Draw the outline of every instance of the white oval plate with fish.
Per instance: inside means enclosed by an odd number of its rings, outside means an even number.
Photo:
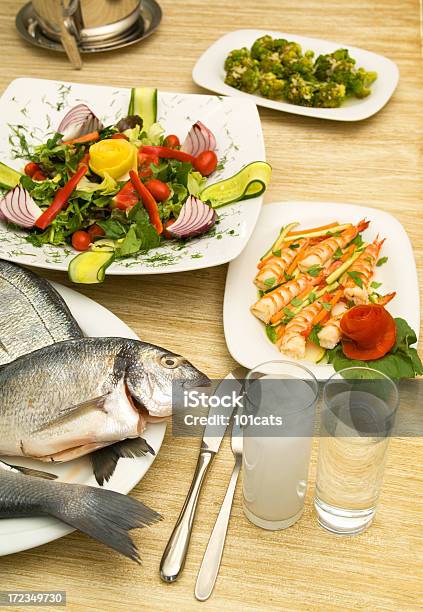
[[[399,71],[397,65],[391,60],[381,55],[359,48],[326,40],[268,30],[243,29],[231,32],[223,36],[209,47],[198,60],[193,70],[192,79],[200,86],[221,94],[252,100],[257,105],[294,114],[339,121],[357,121],[365,119],[375,114],[383,108],[394,92],[399,80]],[[359,67],[363,67],[368,71],[377,71],[378,77],[371,87],[372,93],[364,99],[348,99],[338,108],[311,108],[271,99],[237,90],[225,83],[225,71],[224,66],[225,60],[230,51],[244,47],[250,48],[256,39],[267,34],[275,38],[283,38],[301,44],[304,53],[307,49],[314,51],[316,57],[321,54],[331,53],[340,48],[347,48]]]
[[[28,78],[20,78],[13,81],[0,98],[0,160],[7,165],[21,171],[25,162],[14,157],[22,148],[13,130],[19,125],[24,126],[25,136],[31,144],[39,144],[46,139],[46,133],[53,133],[68,109],[82,102],[91,107],[106,125],[111,125],[119,118],[126,116],[131,89]],[[218,159],[225,160],[224,168],[214,173],[210,183],[229,177],[252,161],[265,160],[264,144],[260,120],[256,105],[252,101],[216,96],[164,92],[158,91],[158,120],[169,134],[174,133],[183,139],[193,123],[200,118],[216,135]],[[200,269],[223,264],[237,257],[245,246],[253,231],[259,215],[263,200],[261,196],[218,209],[220,223],[215,235],[199,237],[182,244],[170,242],[156,249],[114,262],[107,270],[107,275],[130,275],[168,273]],[[69,262],[78,254],[72,248],[49,245],[36,247],[25,240],[25,232],[10,229],[0,221],[0,258],[39,268],[67,271]]]
[[[14,553],[41,545],[69,534],[74,530],[59,521],[51,518],[21,518],[17,519],[0,519],[0,555],[4,555]],[[86,335],[95,337],[112,336],[139,339],[135,333],[123,322],[108,310],[90,299],[64,286],[52,283],[65,300],[77,321]],[[62,464],[50,464],[20,458],[13,459],[13,463],[56,473],[60,481],[78,483],[97,486],[88,456]],[[103,488],[109,489],[125,494],[132,490],[149,469],[155,457],[149,454],[147,456],[130,459],[120,459],[113,475],[108,483]],[[143,436],[157,454],[161,446],[166,428],[166,422],[148,424]],[[10,462],[11,458],[4,458]]]
[[[257,301],[257,287],[252,283],[257,271],[257,262],[273,243],[277,237],[281,226],[296,221],[300,223],[298,229],[312,228],[333,222],[346,223],[358,222],[364,218],[370,220],[369,228],[363,232],[363,239],[368,242],[373,241],[378,233],[381,238],[386,238],[380,255],[388,258],[387,264],[376,268],[374,280],[382,283],[383,295],[396,290],[396,297],[386,306],[392,316],[404,318],[418,335],[420,324],[420,305],[417,272],[411,243],[403,227],[395,217],[381,210],[358,205],[323,202],[292,201],[273,203],[264,206],[253,236],[240,257],[230,264],[226,282],[224,302],[224,333],[229,352],[236,361],[249,369],[270,360],[286,359],[266,336],[265,327],[250,311],[250,306]],[[304,360],[300,362],[314,372],[317,378],[323,379],[335,372],[331,364],[319,365]]]

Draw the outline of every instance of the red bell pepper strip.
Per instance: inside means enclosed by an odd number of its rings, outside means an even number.
[[[69,198],[81,179],[86,173],[88,170],[88,166],[83,163],[69,181],[65,185],[65,186],[59,189],[56,193],[52,203],[35,222],[35,226],[40,229],[44,230],[48,227],[58,214],[65,206]]]
[[[141,181],[138,175],[135,171],[132,170],[129,172],[131,181],[141,198],[144,206],[148,213],[150,221],[155,228],[158,234],[161,234],[163,231],[163,227],[162,222],[160,218],[157,204],[154,198],[145,186]]]
[[[159,156],[157,157],[162,158],[175,159],[183,162],[188,162],[194,165],[195,157],[183,151],[162,146],[148,146],[146,145],[141,147],[142,153]]]

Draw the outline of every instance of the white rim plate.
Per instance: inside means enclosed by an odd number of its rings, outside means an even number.
[[[100,117],[105,125],[110,125],[127,114],[130,92],[127,88],[71,83],[28,78],[18,78],[11,83],[0,99],[0,158],[2,162],[20,171],[26,162],[14,158],[9,140],[15,125],[24,126],[26,137],[32,142],[38,144],[46,140],[46,133],[52,134],[67,110],[76,104],[84,102]],[[264,143],[257,107],[251,100],[205,95],[168,93],[159,91],[158,96],[158,119],[168,133],[175,133],[183,140],[193,123],[200,119],[214,132],[217,140],[217,154],[220,160],[226,160],[223,170],[217,171],[208,181],[212,183],[235,174],[245,165],[253,161],[265,159]],[[189,241],[183,246],[179,243],[170,243],[141,255],[113,263],[107,270],[107,275],[127,275],[167,273],[206,268],[226,263],[237,257],[245,246],[255,227],[263,200],[262,196],[236,204],[230,205],[218,210],[220,222],[213,231],[215,235],[202,237]],[[0,222],[0,257],[15,262],[42,268],[66,271],[70,260],[77,254],[73,249],[46,245],[38,249],[25,241],[25,233],[8,230],[4,224]]]
[[[58,520],[49,518],[0,519],[0,556],[14,553],[41,545],[71,533],[74,530]],[[139,339],[137,335],[123,322],[107,309],[90,299],[60,284],[52,283],[65,300],[76,319],[87,336],[112,336]],[[152,454],[132,459],[120,459],[115,472],[108,483],[102,487],[125,494],[129,493],[143,477],[151,466],[155,458]],[[97,486],[87,456],[64,464],[51,464],[19,458],[13,461],[15,463],[57,473],[61,481],[80,483]],[[143,436],[155,451],[157,455],[162,443],[166,428],[166,422],[149,424]],[[4,459],[10,462],[11,457]]]
[[[198,60],[193,70],[192,76],[194,81],[202,87],[221,94],[252,100],[258,105],[280,111],[307,116],[340,121],[357,121],[365,119],[377,113],[388,101],[396,88],[399,78],[399,71],[397,65],[388,58],[360,48],[325,40],[276,31],[266,30],[244,29],[226,34],[210,46]],[[224,63],[227,56],[231,50],[246,47],[250,48],[256,39],[269,33],[273,38],[283,38],[299,43],[304,50],[314,50],[316,57],[320,54],[330,53],[340,48],[347,48],[352,56],[357,61],[357,65],[378,73],[378,78],[372,85],[372,92],[365,100],[349,99],[340,108],[330,109],[304,107],[279,101],[270,100],[260,96],[242,92],[224,83],[225,76]]]
[[[379,291],[384,294],[394,291],[398,292],[387,308],[394,317],[403,317],[419,336],[420,308],[418,280],[416,266],[410,241],[403,227],[395,217],[381,210],[358,205],[321,202],[294,201],[273,203],[264,206],[253,236],[240,257],[230,264],[227,277],[224,300],[224,331],[228,349],[234,359],[242,365],[250,369],[266,361],[285,358],[267,338],[264,325],[250,313],[250,307],[257,299],[257,290],[253,282],[257,269],[257,263],[262,254],[269,248],[276,238],[281,226],[296,221],[300,222],[300,228],[312,227],[332,222],[337,219],[340,223],[357,222],[364,218],[370,220],[370,227],[362,233],[368,243],[378,236],[386,238],[380,256],[387,256],[388,260],[386,264],[376,269],[374,280],[383,283]],[[331,375],[334,371],[332,366],[315,364],[305,361],[298,361],[313,371],[317,378],[323,379]]]

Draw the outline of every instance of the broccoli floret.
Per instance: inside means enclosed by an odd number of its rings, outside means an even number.
[[[291,75],[286,85],[284,93],[286,98],[290,103],[305,106],[313,106],[313,99],[315,87],[314,82],[306,81],[302,75],[296,72],[295,74]]]
[[[279,99],[283,97],[285,85],[285,81],[277,78],[275,74],[269,72],[261,75],[259,82],[259,91],[261,95],[267,98],[274,99]]]
[[[336,108],[340,106],[344,100],[346,95],[346,90],[345,85],[329,81],[331,82],[321,83],[318,84],[313,96],[313,107],[332,108]]]
[[[256,91],[259,85],[260,72],[258,66],[258,62],[250,58],[244,58],[239,63],[233,64],[232,68],[228,71],[225,79],[225,83],[240,90],[250,93],[252,93]]]
[[[235,66],[241,63],[245,60],[250,58],[250,51],[245,47],[240,49],[236,49],[230,52],[225,61],[224,67],[226,71],[230,71]]]
[[[370,86],[377,78],[377,72],[366,72],[363,68],[359,68],[355,74],[351,79],[349,84],[349,88],[352,94],[361,99],[368,96],[371,92]]]
[[[281,63],[279,54],[276,52],[272,52],[263,56],[260,62],[260,70],[264,73],[272,72],[274,74],[279,78],[283,77],[284,73],[284,68]]]
[[[251,57],[260,61],[266,54],[273,51],[273,45],[274,41],[270,35],[265,35],[265,36],[258,38],[253,44],[251,48]]]

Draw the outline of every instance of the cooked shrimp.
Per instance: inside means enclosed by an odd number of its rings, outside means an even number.
[[[288,357],[302,360],[305,356],[307,333],[314,318],[322,309],[320,301],[316,301],[303,309],[299,314],[292,318],[286,326],[285,331],[280,341],[278,341],[279,350]]]
[[[257,287],[262,290],[268,289],[272,286],[279,284],[284,278],[284,273],[295,258],[299,248],[300,248],[307,242],[305,239],[301,239],[295,242],[300,246],[294,249],[287,247],[282,250],[280,256],[271,256],[260,269],[255,278],[254,282]]]
[[[379,240],[377,239],[365,248],[361,254],[351,266],[342,279],[341,283],[345,288],[344,294],[346,299],[354,302],[354,304],[364,304],[368,302],[369,286],[370,281],[373,275],[375,266],[384,240]],[[357,281],[353,278],[355,274]]]
[[[302,274],[295,279],[291,280],[261,297],[251,308],[251,312],[258,318],[267,324],[273,315],[289,304],[293,298],[304,292],[308,286],[310,289],[321,281],[321,277],[312,277]]]
[[[335,347],[339,342],[341,338],[340,322],[342,317],[349,308],[345,301],[337,303],[334,307],[331,314],[332,314],[331,318],[325,323],[317,335],[319,340],[320,345],[322,348],[331,349]]]
[[[338,236],[332,236],[319,243],[308,250],[304,258],[299,263],[299,268],[303,273],[314,266],[322,266],[331,259],[335,252],[338,248],[342,249],[346,247],[348,243],[352,241],[359,233],[368,227],[369,223],[368,221],[362,220],[356,226],[352,226],[346,229]]]

